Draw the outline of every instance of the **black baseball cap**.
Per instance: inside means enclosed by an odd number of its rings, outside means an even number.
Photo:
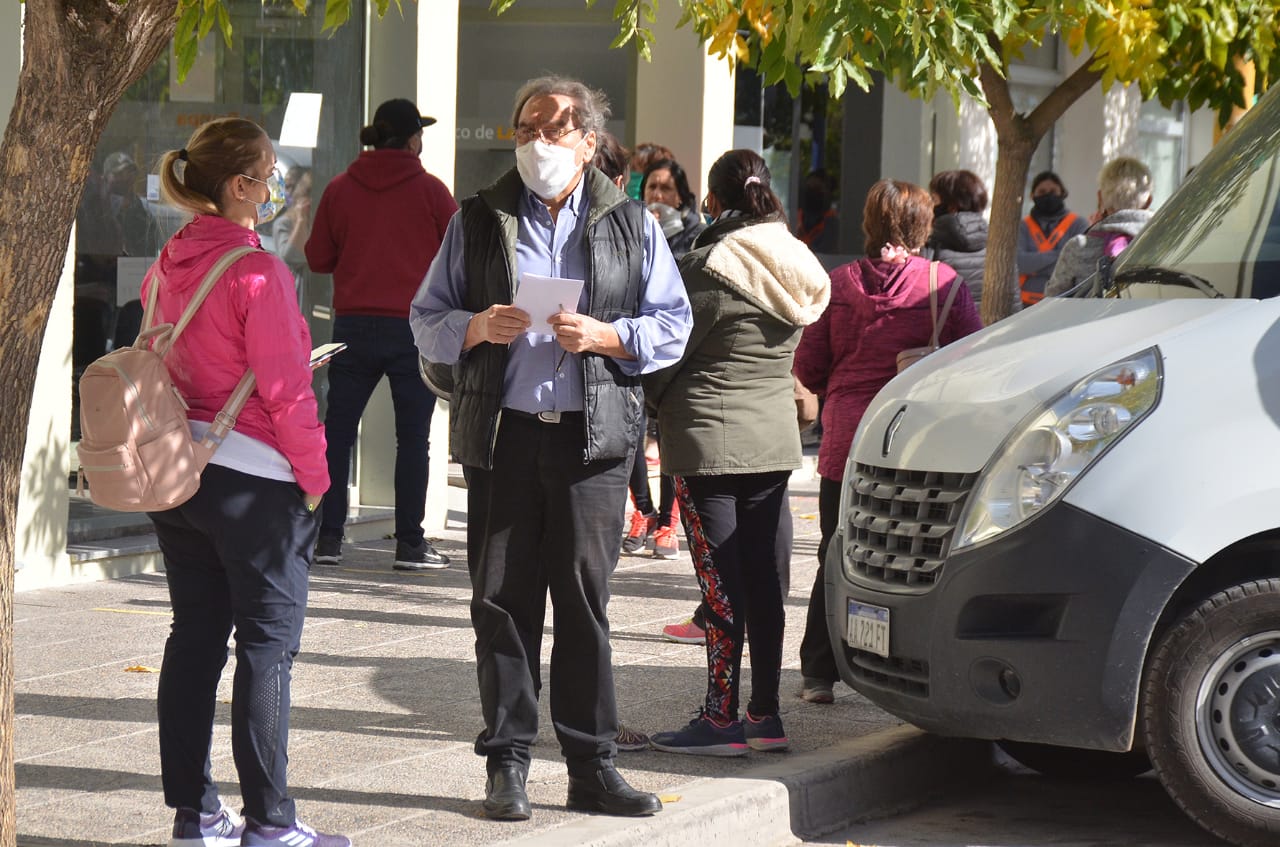
[[[408,99],[398,98],[383,102],[377,109],[374,116],[373,125],[384,124],[391,128],[393,136],[407,139],[425,127],[433,125],[437,120],[432,117],[422,116],[414,103]]]

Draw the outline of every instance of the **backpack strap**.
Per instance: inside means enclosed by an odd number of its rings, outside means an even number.
[[[959,286],[967,284],[958,274],[953,279],[951,288],[944,304],[940,318],[935,314],[932,339],[931,343],[934,348],[939,348],[940,334],[958,292]],[[937,262],[932,262],[931,267],[931,290],[936,302],[936,286]]]
[[[172,347],[218,281],[234,262],[259,249],[251,246],[239,246],[229,250],[220,257],[208,271],[176,325],[153,326],[158,291],[163,279],[158,272],[153,279],[143,317],[142,330],[135,345],[144,347],[150,338],[159,338],[156,352],[163,358]],[[248,369],[220,411],[216,414],[210,429],[201,443],[212,453],[222,442],[235,425],[239,414],[256,387],[256,376]]]
[[[169,335],[157,342],[158,352],[163,358],[176,342],[216,284],[233,263],[249,253],[256,252],[258,248],[250,246],[239,246],[226,251],[213,265],[207,273]],[[149,292],[148,301],[142,324],[144,331],[149,328],[155,317],[154,313],[158,289],[161,281],[157,275]]]
[[[248,370],[237,385],[220,411],[216,414],[211,426],[201,443],[212,451],[219,447],[227,435],[235,426],[240,413],[256,387],[256,378],[252,370]]]

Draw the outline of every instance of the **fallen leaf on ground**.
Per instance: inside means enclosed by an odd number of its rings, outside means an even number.
[[[131,666],[124,669],[125,672],[140,673],[158,673],[161,671],[157,668],[138,665]]]
[[[660,795],[659,798],[663,804],[680,802],[683,796],[671,794],[673,795]]]

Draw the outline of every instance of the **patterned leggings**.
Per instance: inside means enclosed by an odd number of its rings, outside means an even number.
[[[738,719],[740,671],[744,642],[749,641],[751,656],[751,696],[747,710],[756,717],[775,715],[779,709],[779,683],[784,625],[783,601],[789,588],[789,566],[793,530],[787,495],[788,471],[777,472],[676,478],[676,489],[703,598],[708,664],[708,684],[705,713],[720,720]]]

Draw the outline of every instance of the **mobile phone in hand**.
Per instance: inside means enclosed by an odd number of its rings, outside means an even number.
[[[337,354],[346,349],[348,345],[342,342],[337,342],[320,345],[312,350],[310,360],[310,368],[315,369],[325,364]]]

